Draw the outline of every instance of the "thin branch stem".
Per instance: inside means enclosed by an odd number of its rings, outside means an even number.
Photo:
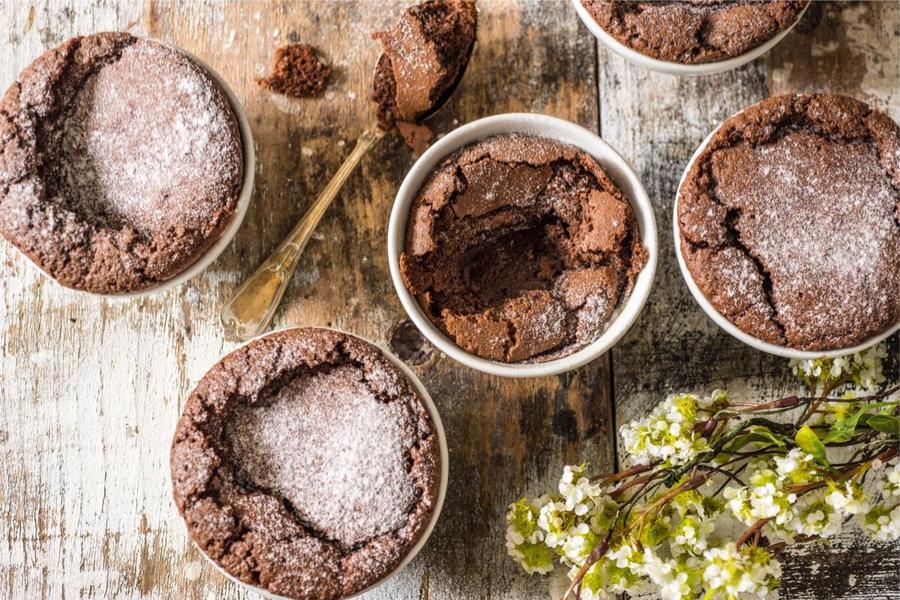
[[[752,536],[755,536],[761,532],[762,528],[772,520],[771,518],[765,518],[757,521],[743,532],[736,542],[736,549],[740,549],[743,544]]]

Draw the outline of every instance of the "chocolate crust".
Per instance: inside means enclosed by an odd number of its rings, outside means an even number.
[[[267,335],[227,355],[204,376],[188,398],[174,436],[170,458],[175,503],[184,518],[191,538],[210,559],[241,581],[289,598],[327,600],[354,594],[380,581],[401,562],[428,527],[438,494],[440,462],[437,434],[428,411],[406,376],[375,347],[355,337],[326,329],[303,328]],[[254,484],[235,455],[231,437],[235,419],[246,419],[247,412],[271,406],[285,389],[308,378],[337,373],[351,367],[378,405],[393,405],[403,416],[404,426],[411,428],[406,468],[415,484],[416,499],[400,527],[361,540],[340,539],[339,532],[316,530],[304,516],[304,507],[293,504],[286,494]],[[347,520],[363,519],[362,513],[346,514]]]
[[[761,45],[794,23],[808,4],[808,0],[775,0],[689,1],[641,2],[613,0],[581,0],[583,4],[599,26],[621,43],[645,55],[660,60],[684,64],[698,64],[723,60],[741,55]]]
[[[113,294],[152,288],[182,272],[212,245],[232,219],[243,182],[243,150],[236,118],[226,96],[207,72],[184,54],[152,40],[136,38],[126,33],[111,32],[73,38],[43,54],[25,69],[0,102],[0,233],[61,285],[94,293]],[[137,136],[149,127],[147,117],[174,123],[176,115],[191,120],[185,108],[201,104],[209,120],[208,142],[203,151],[187,148],[181,165],[186,175],[176,180],[174,173],[159,173],[159,179],[170,183],[138,189],[138,177],[115,177],[100,173],[100,168],[123,173],[136,170],[151,178],[158,175],[141,160],[162,156],[160,148],[145,149]],[[91,138],[90,128],[96,123],[105,128],[99,136],[101,147],[115,150],[115,156],[97,157],[85,149],[98,141]],[[101,111],[92,111],[93,96],[102,93],[126,95],[128,101],[113,102]],[[190,86],[175,100],[166,86],[177,81]],[[112,193],[99,182],[105,177],[129,186]],[[152,134],[177,136],[174,124],[169,129],[154,127]],[[142,98],[138,90],[157,90],[162,97]],[[130,124],[128,114],[137,107],[143,119]],[[125,198],[126,210],[106,198],[117,195]],[[189,124],[184,129],[187,137],[204,129]]]
[[[647,260],[633,209],[620,190],[592,157],[572,146],[552,140],[525,135],[509,134],[491,137],[461,149],[443,160],[427,179],[411,205],[400,267],[403,281],[433,323],[465,351],[499,363],[544,362],[572,354],[597,339],[615,315]]]
[[[693,280],[716,310],[743,331],[767,342],[801,350],[822,351],[853,347],[889,329],[900,321],[900,208],[900,127],[886,115],[851,97],[813,94],[779,96],[762,101],[723,123],[691,167],[679,191],[677,214],[682,255]]]

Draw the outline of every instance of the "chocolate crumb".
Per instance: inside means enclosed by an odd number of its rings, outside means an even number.
[[[418,366],[426,362],[434,354],[434,348],[423,336],[411,320],[406,319],[394,324],[389,333],[389,341],[390,349],[405,363]]]
[[[308,44],[295,43],[285,45],[276,49],[271,74],[267,77],[256,80],[260,85],[274,92],[297,98],[313,97],[321,94],[326,87],[332,70],[319,59],[314,48]]]
[[[419,124],[402,121],[398,121],[396,125],[401,135],[408,145],[419,155],[423,154],[430,146],[434,139],[433,131],[427,126],[423,124]]]

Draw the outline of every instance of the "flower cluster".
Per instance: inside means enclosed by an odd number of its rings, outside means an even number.
[[[900,462],[896,462],[893,466],[886,469],[883,475],[878,482],[878,490],[884,495],[885,499],[897,498],[900,499]]]
[[[856,520],[876,541],[900,540],[900,416],[900,397],[891,389],[864,395],[884,381],[881,364],[886,350],[881,346],[849,356],[792,363],[795,372],[809,387],[813,398],[792,396],[775,401],[732,403],[721,390],[706,396],[679,394],[668,397],[647,416],[623,426],[620,432],[630,469],[598,480],[588,477],[586,464],[565,467],[555,493],[532,500],[524,498],[508,507],[507,551],[529,573],[548,573],[559,563],[567,569],[572,585],[563,600],[577,594],[580,600],[597,600],[649,592],[667,600],[742,600],[767,597],[778,585],[782,573],[777,554],[788,544],[833,537],[848,520]],[[877,485],[863,485],[874,474]]]
[[[650,582],[662,600],[685,600],[701,597],[721,600],[742,597],[765,597],[777,587],[781,571],[780,563],[765,550],[751,545],[737,549],[735,542],[711,547],[698,556],[689,555],[669,556],[663,548],[655,549],[646,545],[641,553],[631,544],[625,543],[611,551],[600,561],[592,565],[582,582],[581,600],[606,599],[623,592],[633,595],[646,591]]]
[[[743,594],[760,595],[775,588],[780,570],[777,561],[765,551],[755,547],[737,549],[734,543],[726,543],[714,537],[720,519],[729,518],[722,503],[697,491],[690,491],[678,495],[662,510],[646,518],[631,517],[634,532],[614,540],[604,557],[589,566],[580,584],[581,600],[595,600],[611,598],[621,593],[637,594],[648,589],[650,583],[665,600],[684,600],[702,595],[702,590],[708,590],[710,598],[728,598]],[[584,475],[587,466],[566,466],[558,486],[559,493],[530,501],[524,498],[510,505],[507,517],[507,550],[528,573],[548,573],[557,561],[568,567],[570,578],[574,578],[598,543],[606,539],[619,514],[620,506]]]
[[[900,540],[900,504],[891,509],[884,507],[877,507],[869,511],[863,518],[863,527],[875,540],[884,542]]]
[[[778,585],[781,574],[781,565],[765,550],[755,546],[742,546],[739,550],[733,542],[720,547],[708,550],[704,555],[705,568],[703,572],[703,579],[710,598],[734,598],[742,596],[755,596],[763,599]]]
[[[864,529],[875,539],[879,541],[895,541],[900,540],[900,461],[885,469],[878,481],[877,488],[882,496],[884,504],[871,508],[863,515],[861,520]]]
[[[851,383],[858,388],[870,392],[885,381],[882,365],[882,359],[888,354],[884,344],[880,344],[866,350],[845,356],[807,360],[791,360],[790,364],[794,374],[811,388],[816,390],[819,386],[826,387],[841,383]]]
[[[620,435],[631,463],[646,463],[657,461],[672,464],[689,460],[698,454],[709,450],[707,440],[694,429],[698,422],[699,410],[727,402],[726,393],[717,390],[705,398],[692,394],[680,394],[671,396],[655,408],[648,417],[638,419],[620,428]]]
[[[566,466],[558,487],[559,493],[542,497],[536,500],[521,499],[510,506],[507,515],[507,532],[506,536],[508,552],[530,573],[546,573],[553,569],[556,559],[570,566],[583,564],[593,549],[610,528],[618,510],[618,505],[584,474],[586,468],[585,464],[577,466]]]
[[[780,538],[789,540],[798,535],[828,538],[839,532],[844,519],[858,515],[863,515],[870,510],[870,502],[861,485],[851,480],[840,482],[829,480],[827,474],[819,470],[812,456],[796,448],[783,457],[775,457],[770,461],[766,459],[758,460],[750,464],[751,473],[748,485],[743,487],[729,486],[723,492],[733,515],[748,526],[767,519],[766,530]],[[822,484],[805,490],[804,485],[818,481]]]
[[[538,573],[543,574],[551,572],[555,565],[555,554],[543,541],[545,532],[538,527],[537,523],[541,506],[546,500],[546,496],[532,500],[524,497],[510,506],[507,515],[507,524],[506,542],[508,553],[517,560],[524,570],[530,574]]]
[[[854,390],[848,390],[842,394],[834,401],[826,401],[821,404],[819,414],[813,417],[811,423],[818,425],[831,425],[834,423],[842,421],[850,417],[860,409],[864,402],[854,402],[860,395]]]

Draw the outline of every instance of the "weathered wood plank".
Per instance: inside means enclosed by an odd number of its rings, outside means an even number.
[[[681,277],[675,258],[672,231],[672,207],[681,173],[696,147],[724,118],[769,95],[798,91],[825,91],[851,94],[880,107],[897,120],[900,109],[900,3],[814,3],[794,32],[763,59],[732,72],[698,78],[679,78],[641,70],[602,48],[598,56],[602,136],[634,163],[655,205],[660,237],[660,262],[654,289],[640,320],[628,335],[612,352],[615,386],[616,421],[620,424],[647,412],[668,394],[677,391],[708,391],[721,386],[733,394],[772,398],[798,391],[785,360],[756,352],[724,333],[697,307]],[[842,536],[834,545],[799,549],[786,560],[782,598],[900,598],[900,553],[897,545],[874,545],[858,532]],[[898,346],[896,337],[890,343],[895,356]]]
[[[0,547],[0,588],[7,597],[242,598],[250,596],[215,572],[190,544],[170,498],[167,446],[182,402],[192,384],[228,349],[216,320],[218,307],[299,217],[338,165],[369,117],[368,92],[378,49],[369,32],[389,25],[406,3],[312,2],[175,2],[68,4],[47,0],[35,3],[34,22],[26,34],[29,5],[0,6],[0,21],[9,31],[1,41],[0,85],[6,86],[42,50],[76,33],[125,28],[173,42],[201,56],[224,75],[245,102],[258,147],[257,189],[250,212],[234,243],[209,271],[179,289],[141,301],[105,301],[62,290],[35,271],[6,244],[0,244],[0,341],[0,453],[0,520],[6,533]],[[609,362],[606,358],[569,375],[519,382],[481,376],[432,351],[416,337],[396,336],[395,351],[408,358],[422,347],[427,354],[416,368],[442,412],[450,442],[452,479],[443,517],[422,555],[402,575],[372,594],[371,598],[415,598],[426,583],[429,598],[546,598],[548,581],[523,575],[504,554],[504,506],[522,493],[552,488],[564,463],[588,459],[604,470],[613,462]],[[303,259],[275,325],[333,325],[386,344],[406,319],[389,281],[385,247],[387,219],[395,191],[414,158],[398,138],[390,136],[365,161],[325,220]],[[552,113],[596,129],[599,120],[593,39],[565,5],[535,1],[482,1],[478,47],[459,93],[433,123],[438,132],[489,114],[518,110]],[[259,90],[253,79],[265,71],[273,48],[288,39],[315,44],[336,68],[335,84],[322,100],[288,101]]]

